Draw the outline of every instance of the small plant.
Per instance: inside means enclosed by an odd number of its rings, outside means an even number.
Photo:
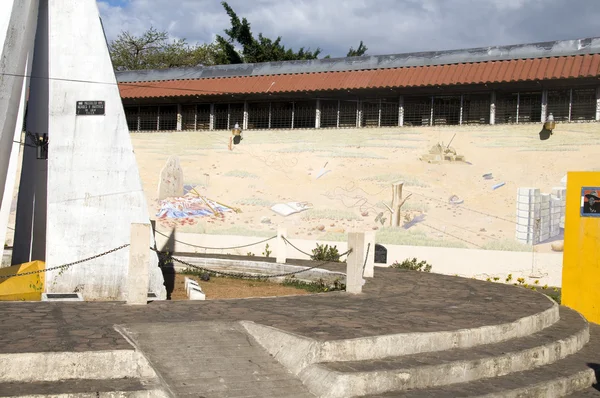
[[[338,278],[333,281],[333,283],[328,283],[321,279],[316,280],[318,281],[308,282],[302,281],[295,279],[293,276],[289,278],[286,278],[282,284],[285,286],[293,287],[305,290],[309,292],[315,293],[319,293],[337,291],[345,291],[346,285]]]
[[[312,251],[311,259],[315,261],[320,261],[339,262],[340,256],[337,246],[321,245],[317,244],[317,247],[314,249]]]
[[[430,272],[433,267],[424,260],[419,262],[416,258],[412,259],[407,259],[400,263],[396,261],[390,267],[392,268],[412,270],[416,271],[425,272]]]
[[[272,253],[272,252],[269,248],[269,244],[267,243],[265,247],[265,249],[263,253],[261,254],[267,258],[269,258]]]
[[[247,256],[251,257],[255,256],[255,254],[251,252],[247,252]]]

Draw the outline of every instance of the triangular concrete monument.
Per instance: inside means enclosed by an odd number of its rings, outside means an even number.
[[[35,134],[48,134],[48,161],[37,159],[36,148],[25,147],[20,184],[13,260],[45,260],[47,269],[93,256],[129,243],[131,223],[149,223],[149,213],[106,40],[95,0],[40,0],[26,124],[26,131]],[[46,274],[46,293],[80,291],[85,299],[124,300],[126,295],[129,252],[127,248],[62,270],[51,271]],[[164,300],[166,294],[156,255],[151,255],[149,289]],[[149,237],[148,250],[155,243]]]

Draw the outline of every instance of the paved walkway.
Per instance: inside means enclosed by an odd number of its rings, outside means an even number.
[[[375,268],[375,278],[367,281],[362,295],[355,296],[342,292],[305,296],[209,301],[190,301],[154,302],[146,306],[134,307],[118,303],[93,302],[85,303],[32,303],[10,302],[0,303],[0,318],[2,322],[0,337],[0,353],[74,351],[117,349],[131,349],[122,336],[113,329],[113,325],[207,321],[231,321],[248,320],[320,340],[336,340],[396,333],[437,331],[469,328],[510,322],[548,309],[552,304],[546,297],[524,289],[516,289],[505,285],[426,273],[409,272],[385,268]]]

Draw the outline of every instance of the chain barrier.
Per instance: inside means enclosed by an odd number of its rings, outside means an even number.
[[[130,244],[126,244],[107,251],[90,257],[88,258],[65,264],[58,266],[30,272],[20,273],[12,275],[0,275],[0,279],[5,279],[18,276],[24,276],[42,273],[55,270],[68,268],[69,267],[93,260],[107,255],[123,249],[131,245]]]
[[[201,249],[208,250],[230,250],[244,248],[261,244],[272,240],[278,237],[276,235],[258,242],[253,243],[244,245],[229,247],[224,247],[220,248],[216,247],[206,247],[192,244],[181,241],[174,239],[175,242],[188,246]],[[155,232],[169,239],[169,236],[155,229]]]
[[[163,259],[167,258],[186,266],[206,272],[235,278],[246,279],[266,279],[290,276],[309,271],[323,266],[331,262],[329,261],[325,261],[314,266],[300,270],[277,274],[270,275],[250,274],[230,272],[218,270],[219,271],[196,265],[177,258],[167,253],[161,252],[157,249],[150,247],[150,249],[158,254]]]
[[[288,239],[282,236],[282,238],[286,244],[288,244],[293,248],[303,254],[311,258],[314,256],[310,254],[309,254],[304,251],[300,249],[289,241]],[[349,250],[343,253],[338,256],[338,259],[351,253],[353,249],[349,249]]]

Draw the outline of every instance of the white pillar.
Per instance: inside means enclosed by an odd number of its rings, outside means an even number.
[[[339,99],[338,101],[337,118],[336,127],[339,128],[340,126],[340,109],[341,103]]]
[[[459,125],[462,125],[463,123],[463,109],[464,99],[464,95],[461,95],[460,98],[460,106],[459,121]]]
[[[160,106],[161,105],[157,106],[157,111],[156,130],[159,131],[160,129]]]
[[[198,113],[198,105],[195,105],[194,110],[194,131],[197,131]]]
[[[433,125],[434,111],[434,101],[435,97],[433,95],[431,98],[430,121],[429,125],[431,126]]]
[[[571,122],[572,115],[572,111],[573,93],[573,89],[570,89],[569,92],[569,108],[568,121]]]
[[[600,88],[599,86],[596,90],[596,121],[600,121]]]
[[[494,91],[492,91],[490,101],[490,125],[494,125],[495,123],[496,100],[496,92]]]
[[[321,116],[321,103],[319,99],[316,100],[316,105],[315,124],[315,128],[320,128]]]
[[[284,238],[287,238],[287,230],[281,226],[277,231],[276,255],[276,262],[280,264],[285,264],[287,259],[286,252],[286,243]]]
[[[292,102],[292,107],[291,124],[291,129],[295,128],[294,127],[295,110],[295,102]]]
[[[346,280],[346,293],[357,294],[362,293],[362,287],[364,283],[363,274],[363,270],[365,259],[365,234],[358,232],[348,232],[348,249],[352,249],[352,251],[348,256],[346,261],[347,265]]]
[[[248,102],[246,101],[244,101],[244,109],[242,129],[245,130],[249,129],[248,128]]]
[[[398,116],[398,126],[401,127],[403,126],[404,122],[404,97],[402,96],[399,97]]]
[[[178,131],[182,131],[182,106],[181,104],[177,104],[177,121],[176,130]]]
[[[141,127],[141,106],[138,106],[137,119],[137,131],[140,131]]]
[[[544,124],[547,118],[547,114],[548,90],[544,89],[543,91],[542,89],[541,111],[541,118],[540,122]]]
[[[363,276],[365,278],[370,278],[374,277],[375,252],[375,231],[369,231],[365,233],[365,244],[364,248],[365,252],[365,255],[367,259],[366,264],[364,267]]]
[[[516,117],[516,121],[517,125],[519,123],[519,119],[520,103],[520,93],[517,93],[517,102]]]
[[[129,262],[127,280],[127,304],[132,305],[143,305],[147,304],[148,298],[149,270],[149,262],[150,258],[149,243],[151,239],[151,231],[150,224],[131,223],[131,235],[129,251]]]
[[[216,104],[212,103],[210,105],[210,111],[209,126],[209,130],[211,130],[211,131],[215,129],[215,105]]]
[[[382,108],[382,101],[380,98],[379,102],[378,115],[378,127],[381,127]]]
[[[231,129],[231,119],[230,121],[231,115],[231,104],[228,104],[227,111],[227,128],[228,130]]]
[[[361,127],[362,123],[362,103],[359,99],[357,102],[356,122],[356,127],[359,128]]]
[[[271,129],[272,125],[272,104],[273,103],[269,102],[269,106],[268,121],[268,128]]]

